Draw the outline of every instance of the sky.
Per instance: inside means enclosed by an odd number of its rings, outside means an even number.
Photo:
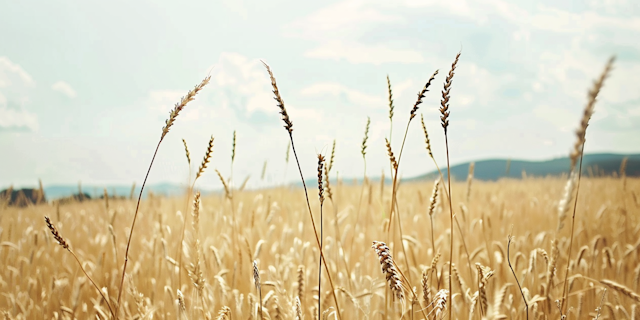
[[[616,55],[615,69],[603,88],[587,133],[585,152],[640,153],[640,2],[631,0],[542,1],[472,0],[433,1],[429,0],[263,1],[233,0],[211,1],[0,1],[0,186],[34,186],[40,178],[45,185],[72,184],[107,185],[141,183],[169,112],[179,99],[210,73],[211,81],[182,112],[161,146],[148,183],[186,183],[190,177],[182,140],[186,140],[191,151],[192,171],[196,171],[212,135],[215,139],[211,164],[198,183],[201,188],[219,188],[221,184],[213,169],[217,169],[226,177],[231,176],[231,146],[234,129],[237,133],[236,159],[232,173],[235,186],[248,176],[250,188],[299,180],[294,161],[285,162],[288,141],[262,60],[270,64],[294,126],[293,134],[305,177],[314,177],[318,153],[329,154],[333,139],[337,141],[334,174],[349,180],[364,176],[360,149],[367,117],[371,119],[366,162],[369,176],[379,176],[389,165],[384,139],[390,135],[386,76],[391,80],[395,107],[391,137],[393,150],[398,154],[409,115],[419,91],[436,69],[440,71],[418,112],[424,115],[435,156],[441,166],[446,163],[443,134],[438,111],[443,83],[457,52],[462,52],[451,88],[449,138],[451,164],[493,158],[540,160],[569,155],[588,89],[611,55]],[[435,169],[427,154],[419,116],[410,123],[399,171],[406,178]],[[260,177],[266,160],[265,180]]]

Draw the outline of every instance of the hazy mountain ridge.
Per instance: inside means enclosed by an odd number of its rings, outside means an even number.
[[[554,159],[542,161],[511,160],[507,159],[492,159],[475,161],[474,175],[474,179],[483,180],[497,180],[501,178],[522,178],[523,172],[528,176],[544,177],[545,176],[558,176],[569,173],[570,161],[568,157],[564,157]],[[640,176],[640,154],[626,154],[598,153],[596,154],[585,154],[582,166],[583,175],[590,176],[597,176],[619,174],[622,161],[627,156],[627,166],[625,171],[627,176]],[[453,165],[450,170],[453,179],[460,180],[465,180],[468,175],[469,166],[471,162]],[[435,179],[438,175],[438,171],[434,171],[416,177],[405,179],[403,181],[416,181],[428,179]],[[445,179],[447,176],[446,166],[442,169]]]

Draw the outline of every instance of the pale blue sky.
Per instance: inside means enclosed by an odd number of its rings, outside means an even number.
[[[629,0],[550,1],[466,0],[440,1],[241,1],[0,1],[0,151],[0,187],[32,185],[40,178],[46,183],[125,184],[141,182],[167,115],[175,102],[212,70],[212,81],[178,119],[161,148],[149,182],[184,182],[188,177],[181,137],[188,141],[194,162],[200,162],[210,135],[216,136],[212,165],[228,176],[232,131],[238,130],[238,146],[234,175],[238,181],[251,174],[250,186],[259,186],[263,161],[268,160],[268,180],[280,184],[285,178],[284,157],[288,139],[271,94],[268,77],[258,59],[265,59],[272,67],[295,127],[294,133],[306,176],[314,176],[315,151],[328,152],[334,137],[338,143],[335,169],[344,177],[361,177],[363,168],[359,148],[367,115],[372,121],[367,162],[371,176],[389,167],[383,141],[389,130],[385,77],[388,73],[394,86],[395,110],[393,145],[396,152],[415,96],[436,68],[441,70],[419,111],[425,115],[436,157],[444,164],[443,138],[437,111],[443,80],[457,51],[463,50],[452,88],[450,138],[452,163],[498,157],[525,159],[545,159],[568,154],[586,97],[586,91],[612,53],[619,57],[611,78],[606,83],[587,134],[586,152],[640,152],[640,2]],[[434,169],[425,150],[418,117],[411,125],[401,166],[402,176],[413,176]],[[202,187],[215,188],[220,184],[212,169],[201,180]],[[297,178],[292,162],[286,173],[287,181]]]

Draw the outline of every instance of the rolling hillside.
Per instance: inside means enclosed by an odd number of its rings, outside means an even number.
[[[495,180],[506,177],[519,178],[523,176],[523,171],[528,176],[556,176],[568,173],[570,162],[569,157],[565,157],[544,161],[534,161],[495,159],[476,161],[475,163],[474,178],[481,180]],[[619,173],[621,163],[623,158],[628,157],[626,172],[627,176],[640,176],[640,154],[627,155],[621,154],[597,153],[599,154],[585,154],[583,161],[583,175],[590,176],[597,176],[617,174]],[[451,167],[452,178],[458,180],[465,180],[468,174],[469,166],[469,162],[458,164]],[[408,179],[403,179],[406,181],[412,181],[436,178],[438,174],[437,170],[432,172]],[[446,178],[446,167],[443,167],[443,173]]]

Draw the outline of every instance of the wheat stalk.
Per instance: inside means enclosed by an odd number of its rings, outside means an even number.
[[[449,107],[450,93],[452,81],[457,64],[461,53],[458,53],[452,65],[449,73],[445,81],[444,88],[442,92],[441,108],[439,110],[441,114],[441,124],[444,130],[445,140],[445,145],[447,157],[448,190],[448,194],[450,214],[450,248],[449,279],[449,289],[452,291],[449,293],[453,295],[453,291],[451,285],[451,268],[453,261],[453,240],[454,236],[453,227],[453,220],[454,220],[452,203],[451,198],[451,179],[450,166],[448,142],[448,135],[447,135],[449,123],[448,117],[449,119],[450,112],[448,111]],[[452,320],[452,311],[451,300],[449,303],[449,320]]]
[[[201,91],[204,86],[209,83],[210,76],[207,76],[203,81],[181,98],[180,102],[178,102],[170,113],[169,118],[165,121],[165,125],[162,129],[162,133],[159,141],[157,145],[150,164],[146,174],[139,194],[135,211],[125,252],[125,259],[120,284],[117,301],[116,309],[115,313],[118,314],[124,283],[128,261],[128,255],[133,233],[139,210],[139,207],[143,191],[152,166],[161,143],[169,131],[170,128],[174,123],[181,110],[185,107],[187,103],[193,100],[199,91]]]
[[[591,117],[594,111],[595,104],[599,93],[604,84],[604,80],[608,77],[613,67],[615,56],[613,56],[607,62],[603,71],[598,79],[594,82],[593,86],[588,92],[588,100],[586,105],[576,134],[577,138],[572,151],[570,154],[571,166],[571,173],[575,168],[576,163],[580,158],[580,167],[578,173],[578,178],[572,218],[570,242],[568,252],[568,257],[571,256],[574,235],[575,219],[580,180],[582,172],[582,161],[584,150],[586,131]],[[565,310],[564,306],[567,299],[568,292],[567,287],[567,280],[569,272],[569,261],[567,261],[567,266],[565,274],[565,279],[563,285],[563,296],[561,307],[561,311]]]
[[[49,217],[45,216],[45,222],[48,228],[57,242],[61,246],[69,252],[74,258],[78,264],[85,275],[99,293],[106,304],[108,308],[113,319],[117,319],[116,313],[112,309],[108,299],[107,299],[102,291],[95,282],[89,275],[86,271],[79,259],[76,255],[71,248],[69,244],[60,234],[57,229],[52,223]]]
[[[323,177],[323,168],[325,160],[324,156],[318,153],[318,165],[317,169],[318,185],[318,194],[320,205],[320,247],[323,247],[323,239],[324,241],[323,232],[323,206],[324,200]],[[322,263],[322,253],[319,257],[318,282],[318,316],[320,319],[321,303],[321,295]]]
[[[291,143],[291,145],[298,168],[303,186],[306,201],[310,219],[312,224],[317,245],[321,256],[325,261],[324,265],[331,288],[333,299],[336,306],[336,311],[339,319],[342,318],[332,279],[330,271],[326,263],[326,259],[324,259],[323,251],[313,217],[303,173],[302,172],[300,164],[295,148],[293,137],[293,125],[287,113],[285,106],[278,89],[275,78],[269,66],[263,61],[262,61],[270,77],[274,95],[277,105],[280,109],[280,113],[285,124],[284,128],[287,130]]]

